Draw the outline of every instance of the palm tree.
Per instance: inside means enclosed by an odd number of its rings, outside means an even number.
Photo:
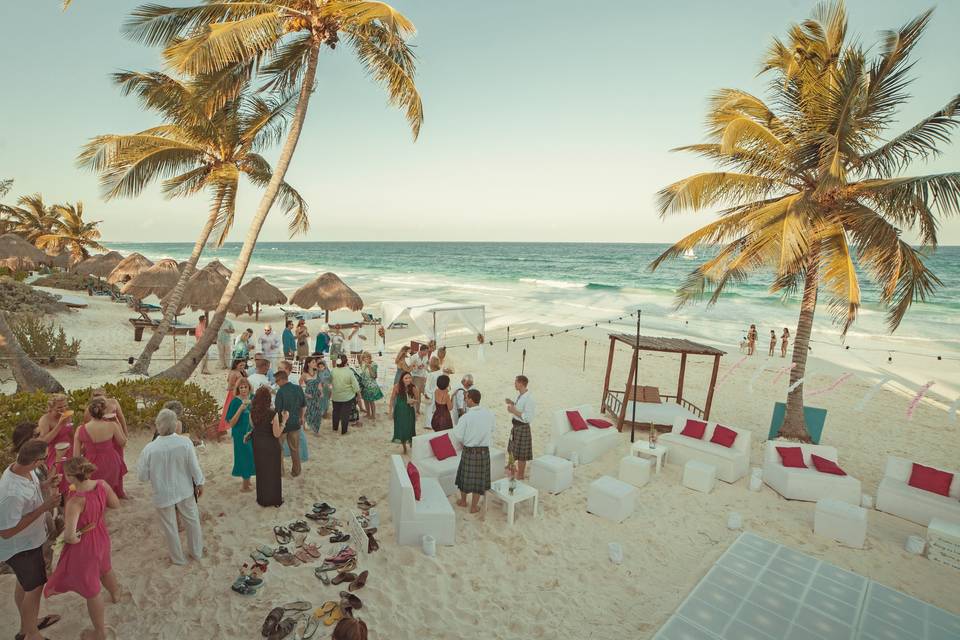
[[[17,206],[10,206],[0,205],[0,223],[4,226],[6,231],[15,233],[36,245],[38,237],[51,234],[58,217],[53,208],[45,204],[41,194],[37,193],[29,196],[23,196],[17,200]]]
[[[914,301],[922,301],[942,282],[925,266],[924,255],[936,248],[938,217],[960,213],[960,172],[914,176],[901,175],[914,161],[934,158],[960,122],[960,96],[904,132],[886,140],[883,136],[908,98],[910,55],[931,17],[927,11],[898,30],[886,32],[874,56],[847,39],[847,20],[842,3],[821,5],[809,20],[791,28],[786,43],[775,39],[762,69],[773,74],[768,102],[738,89],[722,89],[713,96],[708,114],[708,142],[679,148],[715,160],[724,171],[696,174],[666,187],[658,193],[660,216],[722,205],[721,217],[678,241],[651,264],[651,269],[699,245],[721,245],[716,256],[695,268],[677,292],[677,305],[709,295],[709,304],[717,303],[727,284],[744,281],[750,274],[773,272],[771,291],[787,297],[803,289],[792,357],[791,386],[804,378],[810,335],[820,287],[829,296],[828,307],[844,335],[856,318],[861,301],[858,269],[878,284],[890,331],[895,330]],[[787,394],[787,409],[782,436],[809,441],[803,414],[803,384]],[[904,230],[918,233],[919,250],[900,238]]]
[[[68,249],[74,262],[78,262],[90,256],[90,250],[99,251],[105,251],[104,247],[98,242],[101,236],[98,226],[100,221],[85,221],[83,217],[83,202],[78,202],[74,204],[60,204],[52,206],[52,213],[56,216],[52,224],[50,233],[39,236],[36,240],[37,247],[58,252]]]
[[[240,175],[244,175],[257,186],[267,185],[272,173],[269,163],[258,153],[279,138],[289,113],[289,101],[252,95],[241,82],[228,100],[203,79],[186,83],[161,73],[136,73],[128,71],[116,74],[115,80],[125,94],[136,93],[145,107],[161,113],[167,124],[129,135],[102,135],[93,139],[85,146],[78,159],[79,164],[100,172],[106,199],[137,195],[149,184],[163,179],[163,192],[167,197],[186,196],[205,190],[210,194],[210,209],[186,266],[182,271],[165,310],[163,319],[131,369],[133,373],[147,374],[153,354],[159,347],[175,317],[183,292],[212,233],[217,229],[216,247],[223,244],[233,224]],[[298,192],[284,181],[279,188],[282,206],[291,216],[291,236],[308,230],[307,206]]]
[[[159,376],[187,379],[211,344],[241,283],[261,229],[287,171],[301,133],[313,88],[320,51],[325,47],[334,49],[344,35],[367,72],[386,86],[391,104],[403,107],[416,139],[423,117],[421,101],[414,82],[414,56],[403,36],[414,33],[414,24],[387,3],[362,0],[209,0],[197,6],[181,8],[145,5],[136,10],[124,28],[130,36],[145,43],[163,45],[166,62],[181,73],[219,78],[226,84],[255,72],[266,78],[266,86],[297,98],[294,115],[274,172],[255,213],[231,277],[207,331],[182,360]]]

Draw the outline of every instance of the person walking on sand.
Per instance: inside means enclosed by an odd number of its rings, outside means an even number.
[[[333,431],[340,430],[341,435],[348,433],[349,420],[360,390],[360,386],[352,369],[348,367],[348,355],[341,353],[335,363],[335,367],[331,373],[332,423]]]
[[[74,592],[86,599],[88,612],[93,626],[92,633],[85,631],[80,636],[84,639],[105,640],[107,636],[104,619],[104,605],[101,586],[107,588],[112,604],[119,601],[119,586],[111,564],[111,540],[103,517],[107,509],[116,509],[120,503],[115,493],[103,480],[92,480],[92,474],[96,469],[95,465],[82,457],[73,457],[64,464],[64,474],[74,488],[66,501],[65,512],[64,547],[54,572],[44,589],[44,595],[48,598],[61,593]]]
[[[409,368],[406,363],[406,360],[410,353],[410,349],[409,345],[404,345],[398,353],[395,359],[396,370],[393,385],[398,383],[405,372],[409,372]]]
[[[304,319],[300,319],[297,324],[295,331],[296,346],[295,351],[296,359],[303,360],[310,354],[309,341],[310,334],[308,328]]]
[[[373,362],[372,355],[368,352],[362,352],[360,356],[360,378],[361,396],[364,402],[366,416],[372,421],[376,421],[376,402],[383,399],[384,395],[377,381],[378,377],[378,365]]]
[[[147,444],[142,451],[138,463],[138,475],[140,480],[152,484],[153,500],[172,563],[178,565],[187,565],[187,559],[184,555],[177,527],[176,513],[180,514],[186,533],[189,556],[199,561],[203,554],[203,539],[197,500],[203,493],[204,476],[191,440],[178,434],[182,427],[173,410],[161,409],[155,420],[158,435],[157,439]]]
[[[790,333],[788,328],[784,327],[781,337],[781,347],[780,351],[781,355],[781,358],[785,358],[789,343]]]
[[[456,504],[462,507],[467,506],[466,494],[472,494],[470,512],[476,514],[479,510],[479,499],[491,488],[491,468],[489,448],[492,444],[492,437],[495,427],[495,415],[491,410],[480,406],[481,396],[480,390],[472,389],[466,393],[467,412],[461,418],[452,432],[454,438],[461,443],[463,447],[455,482],[460,491],[460,498]]]
[[[194,330],[194,334],[196,342],[200,342],[203,335],[206,330],[207,322],[207,317],[205,313],[198,318],[197,324]],[[201,374],[209,375],[210,373],[208,366],[208,353],[204,353],[201,360]]]
[[[389,413],[393,416],[394,428],[392,442],[402,444],[404,456],[407,452],[407,446],[412,443],[412,439],[416,435],[415,430],[419,401],[417,397],[419,393],[413,381],[412,375],[408,372],[404,372],[397,384],[394,385],[389,402]]]
[[[747,354],[751,356],[755,353],[756,342],[758,337],[758,333],[755,324],[751,324],[747,336],[748,349]]]
[[[516,401],[506,399],[507,411],[513,416],[511,433],[508,445],[508,452],[517,465],[516,479],[523,480],[527,461],[533,458],[532,445],[531,424],[535,418],[536,410],[535,402],[528,389],[529,379],[523,375],[518,375],[515,379],[515,390],[519,393]]]
[[[232,360],[231,353],[233,335],[235,331],[234,325],[225,317],[223,322],[217,334],[217,346],[219,363],[221,369],[228,369]]]
[[[276,370],[280,361],[281,351],[281,339],[273,330],[270,324],[266,324],[259,339],[260,350],[268,361],[271,369]]]
[[[274,401],[274,405],[277,412],[282,415],[288,414],[283,432],[292,462],[291,477],[298,477],[301,473],[301,461],[306,459],[305,441],[301,442],[302,435],[302,427],[305,423],[306,399],[302,388],[298,385],[289,381],[288,372],[284,369],[280,369],[275,376],[278,387]],[[305,451],[300,451],[302,446]]]
[[[94,464],[96,468],[94,479],[104,479],[120,499],[126,497],[123,487],[123,478],[127,471],[122,454],[127,442],[127,438],[119,422],[113,417],[108,417],[107,404],[105,397],[93,397],[88,406],[87,413],[90,417],[89,421],[79,427],[76,431],[72,456],[82,456]]]
[[[281,344],[282,343],[283,358],[288,359],[295,357],[296,351],[296,339],[294,333],[294,324],[292,320],[286,320],[285,327],[282,332]]]
[[[282,479],[281,475],[282,459],[280,440],[283,436],[284,423],[280,421],[285,418],[278,415],[271,405],[272,398],[268,388],[261,388],[255,392],[250,409],[250,421],[252,428],[249,438],[252,446],[256,476],[256,501],[262,507],[278,507],[282,505]]]
[[[770,330],[770,336],[769,349],[768,356],[772,357],[774,354],[777,342],[777,338],[775,330]]]
[[[42,482],[39,477],[38,469],[46,460],[48,444],[40,439],[31,439],[22,445],[13,464],[6,468],[0,478],[0,561],[6,562],[17,578],[14,590],[14,601],[19,614],[20,624],[18,636],[28,640],[44,640],[38,630],[59,622],[59,616],[49,615],[38,621],[42,590],[47,581],[46,567],[43,554],[43,546],[47,538],[46,514],[55,510],[60,504],[61,498],[58,488],[61,478],[55,472]],[[12,627],[12,620],[8,620],[6,628]]]

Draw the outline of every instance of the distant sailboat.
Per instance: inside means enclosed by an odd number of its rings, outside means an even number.
[[[683,254],[683,258],[686,259],[696,259],[697,257],[692,248],[687,248]]]

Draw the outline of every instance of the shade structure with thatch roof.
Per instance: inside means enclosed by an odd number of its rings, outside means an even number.
[[[162,259],[152,266],[142,271],[125,284],[121,290],[123,294],[130,295],[138,300],[143,300],[151,295],[155,295],[161,298],[166,295],[175,287],[180,275],[180,271],[177,262],[171,259]]]
[[[204,266],[202,270],[213,271],[228,280],[232,275],[232,271],[224,265],[218,260],[215,259]]]
[[[255,314],[255,320],[259,321],[259,316],[260,306],[277,305],[285,304],[288,300],[286,295],[276,287],[261,277],[257,276],[250,280],[239,289],[248,299],[252,304],[256,305]]]
[[[59,254],[50,256],[51,260],[51,266],[64,270],[68,270],[70,268],[72,261],[72,256],[70,252],[66,250],[62,250]]]
[[[101,278],[106,278],[123,259],[123,255],[115,250],[110,252],[93,256],[79,263],[73,267],[72,271],[77,274]]]
[[[107,277],[107,282],[110,284],[119,285],[127,282],[143,271],[155,264],[140,253],[134,252],[120,261],[114,269]]]
[[[363,301],[359,295],[348,286],[335,274],[327,272],[298,289],[290,299],[291,303],[306,309],[317,307],[325,311],[329,320],[329,312],[344,308],[354,311],[360,311],[363,307]]]
[[[189,306],[192,310],[209,312],[217,308],[228,281],[214,270],[201,269],[194,274],[187,283],[182,297],[177,312]],[[252,303],[241,291],[237,291],[228,310],[233,313],[240,314]],[[161,303],[166,307],[167,302],[166,297]]]
[[[49,264],[54,259],[23,238],[13,233],[0,236],[0,264],[14,270],[21,270],[34,267],[41,264]]]

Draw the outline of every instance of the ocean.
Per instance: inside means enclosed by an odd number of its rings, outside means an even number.
[[[568,327],[615,319],[640,308],[644,334],[681,335],[727,345],[738,345],[750,323],[756,323],[760,334],[759,349],[765,348],[771,328],[779,335],[784,326],[794,331],[799,305],[797,298],[785,301],[768,291],[770,279],[760,276],[728,290],[719,303],[709,308],[704,302],[674,309],[674,289],[704,256],[668,262],[652,273],[648,264],[669,245],[661,244],[356,242],[263,242],[258,244],[246,277],[259,275],[288,292],[324,271],[336,272],[372,306],[381,301],[431,298],[446,302],[481,303],[487,306],[488,332],[505,326],[532,323]],[[814,334],[815,343],[838,349],[872,350],[886,359],[887,351],[922,354],[960,360],[960,247],[942,247],[928,259],[928,265],[944,284],[926,303],[915,303],[896,333],[890,336],[875,286],[862,278],[864,303],[858,320],[842,342],[839,328],[831,323],[824,294],[821,298]],[[152,259],[168,257],[184,261],[192,250],[191,243],[109,243],[109,248],[125,252],[137,251]],[[241,243],[229,243],[218,249],[206,249],[200,264],[215,258],[232,268]],[[629,318],[613,323],[628,331]]]

